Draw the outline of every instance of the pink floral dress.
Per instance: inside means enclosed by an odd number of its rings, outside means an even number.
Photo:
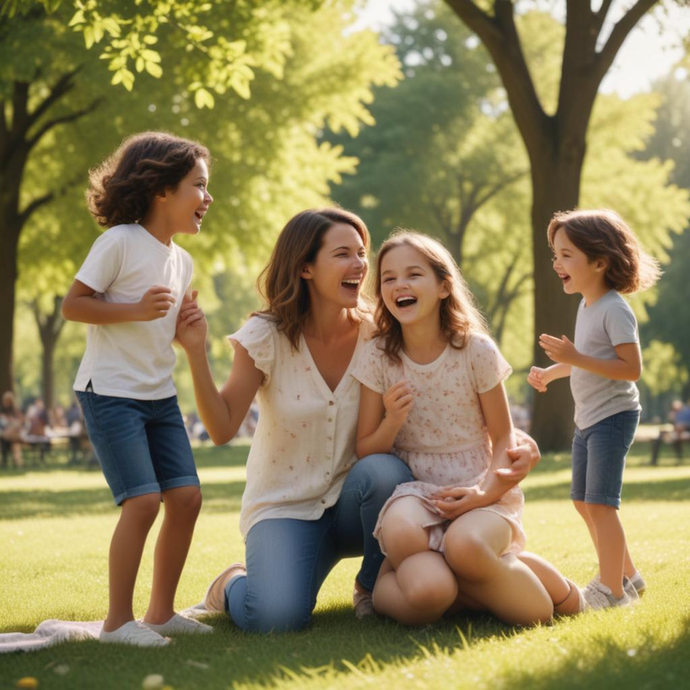
[[[478,395],[489,391],[510,375],[512,369],[489,336],[474,334],[465,348],[458,350],[449,345],[436,360],[428,364],[417,364],[401,351],[402,364],[397,364],[386,357],[379,339],[370,340],[366,345],[352,375],[373,391],[383,394],[391,386],[405,378],[414,390],[414,406],[395,440],[393,451],[410,466],[416,481],[399,485],[381,510],[374,534],[385,552],[381,534],[382,520],[392,502],[404,496],[418,496],[430,512],[430,521],[423,526],[429,529],[430,549],[442,552],[445,532],[450,522],[439,514],[430,498],[442,486],[468,487],[478,484],[486,473],[492,459],[491,446]],[[502,516],[511,524],[513,537],[506,552],[518,553],[524,548],[525,536],[522,526],[524,499],[521,488],[512,487],[497,503],[476,510],[488,511]]]

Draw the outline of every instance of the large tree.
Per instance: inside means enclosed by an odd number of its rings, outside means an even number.
[[[538,344],[538,334],[572,335],[577,302],[566,298],[551,267],[551,252],[545,241],[545,229],[554,212],[574,208],[579,204],[581,179],[587,146],[587,132],[599,87],[628,35],[646,13],[659,4],[659,0],[639,0],[622,4],[607,0],[595,4],[585,0],[565,0],[565,29],[557,104],[554,111],[548,111],[542,102],[525,57],[525,51],[516,20],[516,3],[511,0],[445,0],[459,18],[478,36],[489,52],[503,83],[513,115],[529,156],[533,199],[531,216],[534,263],[534,360],[544,366],[548,363]],[[559,387],[548,396],[537,396],[533,413],[533,432],[544,450],[565,448],[570,441],[572,425],[572,399],[566,387]]]

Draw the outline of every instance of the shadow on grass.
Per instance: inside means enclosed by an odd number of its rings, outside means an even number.
[[[0,500],[0,520],[10,521],[31,518],[66,518],[81,515],[95,515],[111,513],[119,509],[113,503],[111,491],[107,488],[96,489],[53,491],[29,490],[2,492]],[[215,513],[238,512],[241,506],[241,499],[245,485],[243,481],[203,484],[202,489],[204,503],[203,509],[206,514]]]
[[[624,480],[623,489],[623,501],[627,503],[634,501],[687,501],[690,497],[690,477],[679,477],[681,478],[637,482]],[[552,484],[547,486],[523,487],[526,502],[563,500],[570,501],[570,480],[556,484]]]
[[[163,674],[166,683],[183,690],[253,686],[273,687],[277,685],[298,688],[311,682],[313,687],[351,687],[348,677],[381,687],[393,687],[386,677],[386,666],[413,663],[425,658],[440,662],[461,648],[469,649],[489,640],[499,641],[525,630],[504,626],[487,616],[471,618],[458,617],[421,629],[409,629],[388,621],[375,620],[355,621],[348,607],[317,613],[312,628],[302,633],[263,636],[243,634],[224,616],[212,620],[215,630],[212,636],[178,638],[170,648],[151,650],[105,646],[92,642],[65,644],[28,655],[9,655],[0,660],[6,679],[32,675],[55,689],[98,686],[100,690],[141,686],[142,678],[153,672]],[[625,688],[656,688],[681,687],[687,674],[690,638],[686,619],[685,632],[668,646],[658,648],[650,641],[634,650],[622,650],[608,639],[604,628],[599,643],[600,660],[591,662],[572,649],[557,668],[546,673],[519,669],[501,677],[501,686],[522,690],[565,690]],[[57,664],[67,664],[70,670],[67,677],[57,677],[49,670]],[[447,680],[451,686],[472,687],[468,679]],[[559,654],[545,644],[544,654]],[[104,672],[105,668],[118,669],[117,674]],[[482,678],[492,684],[489,673]]]
[[[534,690],[582,690],[610,690],[614,688],[661,690],[684,687],[687,680],[690,655],[690,616],[686,616],[682,628],[684,632],[670,645],[660,648],[650,639],[632,649],[625,650],[614,644],[603,634],[594,640],[601,658],[592,663],[576,654],[571,654],[555,671],[546,674],[534,675],[528,671],[517,671],[509,675],[505,680],[506,687]]]

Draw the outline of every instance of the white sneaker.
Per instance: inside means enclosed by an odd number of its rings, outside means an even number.
[[[610,588],[599,582],[592,581],[584,591],[584,597],[589,607],[594,610],[627,605],[631,603],[631,599],[628,595],[625,590],[620,598],[614,596]]]
[[[161,624],[152,624],[142,620],[142,623],[161,636],[183,633],[181,634],[206,634],[214,632],[212,626],[200,622],[180,615],[176,613],[165,623]]]
[[[225,612],[225,588],[230,581],[235,577],[241,575],[246,575],[246,568],[244,564],[240,563],[234,563],[221,572],[211,583],[208,588],[204,600],[204,605],[208,611],[219,612]]]
[[[355,615],[358,620],[362,620],[364,618],[375,614],[373,603],[372,593],[368,592],[362,592],[355,588],[353,595],[353,602]]]
[[[170,639],[159,634],[139,621],[130,621],[115,630],[110,632],[101,631],[99,637],[99,641],[103,643],[113,643],[126,644],[144,647],[155,647],[164,646],[170,643]]]

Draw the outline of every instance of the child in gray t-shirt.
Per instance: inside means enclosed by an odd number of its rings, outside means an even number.
[[[605,210],[556,213],[548,228],[548,241],[554,253],[554,268],[567,294],[579,293],[583,297],[577,315],[574,343],[564,336],[559,338],[542,333],[539,344],[555,364],[547,368],[532,367],[527,381],[539,392],[545,392],[550,381],[569,376],[574,400],[576,429],[573,441],[571,499],[588,526],[598,555],[600,573],[585,589],[585,600],[595,609],[628,604],[644,591],[645,583],[632,562],[618,514],[626,455],[633,441],[640,414],[639,394],[634,382],[639,378],[642,366],[636,320],[631,309],[619,293],[629,294],[649,287],[657,281],[660,273],[658,262],[646,253],[631,230],[615,212]]]

